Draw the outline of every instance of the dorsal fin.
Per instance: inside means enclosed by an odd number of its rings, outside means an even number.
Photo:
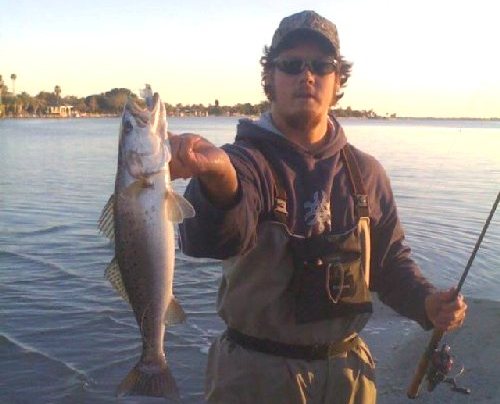
[[[114,240],[115,235],[114,232],[114,193],[109,198],[106,204],[101,213],[100,217],[98,221],[98,227],[101,232],[111,240]]]

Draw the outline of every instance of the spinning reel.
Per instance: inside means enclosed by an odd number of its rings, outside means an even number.
[[[457,392],[464,394],[470,394],[471,390],[468,388],[461,387],[457,385],[456,380],[464,371],[464,367],[462,364],[460,371],[452,377],[448,376],[454,366],[455,361],[451,353],[451,347],[447,344],[443,344],[440,350],[436,349],[431,356],[431,363],[427,372],[428,391],[433,391],[439,383],[448,383],[452,385],[451,390]]]

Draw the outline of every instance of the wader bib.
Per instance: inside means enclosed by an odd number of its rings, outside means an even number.
[[[304,324],[346,316],[372,312],[371,296],[369,291],[370,269],[370,251],[369,210],[367,196],[357,163],[348,144],[340,151],[349,176],[355,203],[357,225],[352,229],[342,234],[325,233],[308,237],[291,235],[290,242],[294,265],[294,275],[292,283],[292,289],[295,296],[295,320],[297,324]],[[300,359],[311,360],[325,358],[334,353],[345,352],[358,343],[358,338],[349,337],[333,344],[317,345],[290,345],[246,335],[235,329],[227,328],[226,337],[243,347],[264,353]],[[287,226],[287,195],[275,168],[263,148],[258,148],[268,161],[274,178],[275,198],[272,219]]]
[[[341,152],[348,171],[356,206],[357,226],[342,234],[321,234],[305,238],[292,237],[291,246],[294,255],[296,290],[296,322],[301,323],[313,322],[372,311],[371,296],[369,291],[370,267],[369,211],[367,197],[357,164],[347,144]]]

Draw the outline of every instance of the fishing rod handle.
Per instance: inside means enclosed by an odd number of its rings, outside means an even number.
[[[420,386],[429,366],[430,359],[432,354],[439,344],[444,334],[444,331],[435,329],[424,353],[421,357],[415,372],[414,376],[410,385],[407,391],[408,398],[413,399],[417,397],[420,389]]]

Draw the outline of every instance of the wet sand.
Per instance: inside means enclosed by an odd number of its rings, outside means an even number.
[[[471,389],[470,396],[453,392],[450,384],[440,383],[433,392],[427,392],[427,380],[423,381],[418,398],[411,400],[407,398],[406,391],[411,381],[418,362],[433,333],[422,330],[416,323],[407,320],[396,314],[389,308],[377,302],[374,315],[362,334],[369,344],[377,365],[376,375],[377,379],[379,404],[393,404],[405,402],[436,403],[500,403],[499,371],[500,359],[500,302],[486,300],[468,299],[469,310],[467,319],[461,329],[445,335],[442,340],[451,346],[456,366],[449,374],[454,376],[464,366],[464,373],[456,379],[457,385]]]

